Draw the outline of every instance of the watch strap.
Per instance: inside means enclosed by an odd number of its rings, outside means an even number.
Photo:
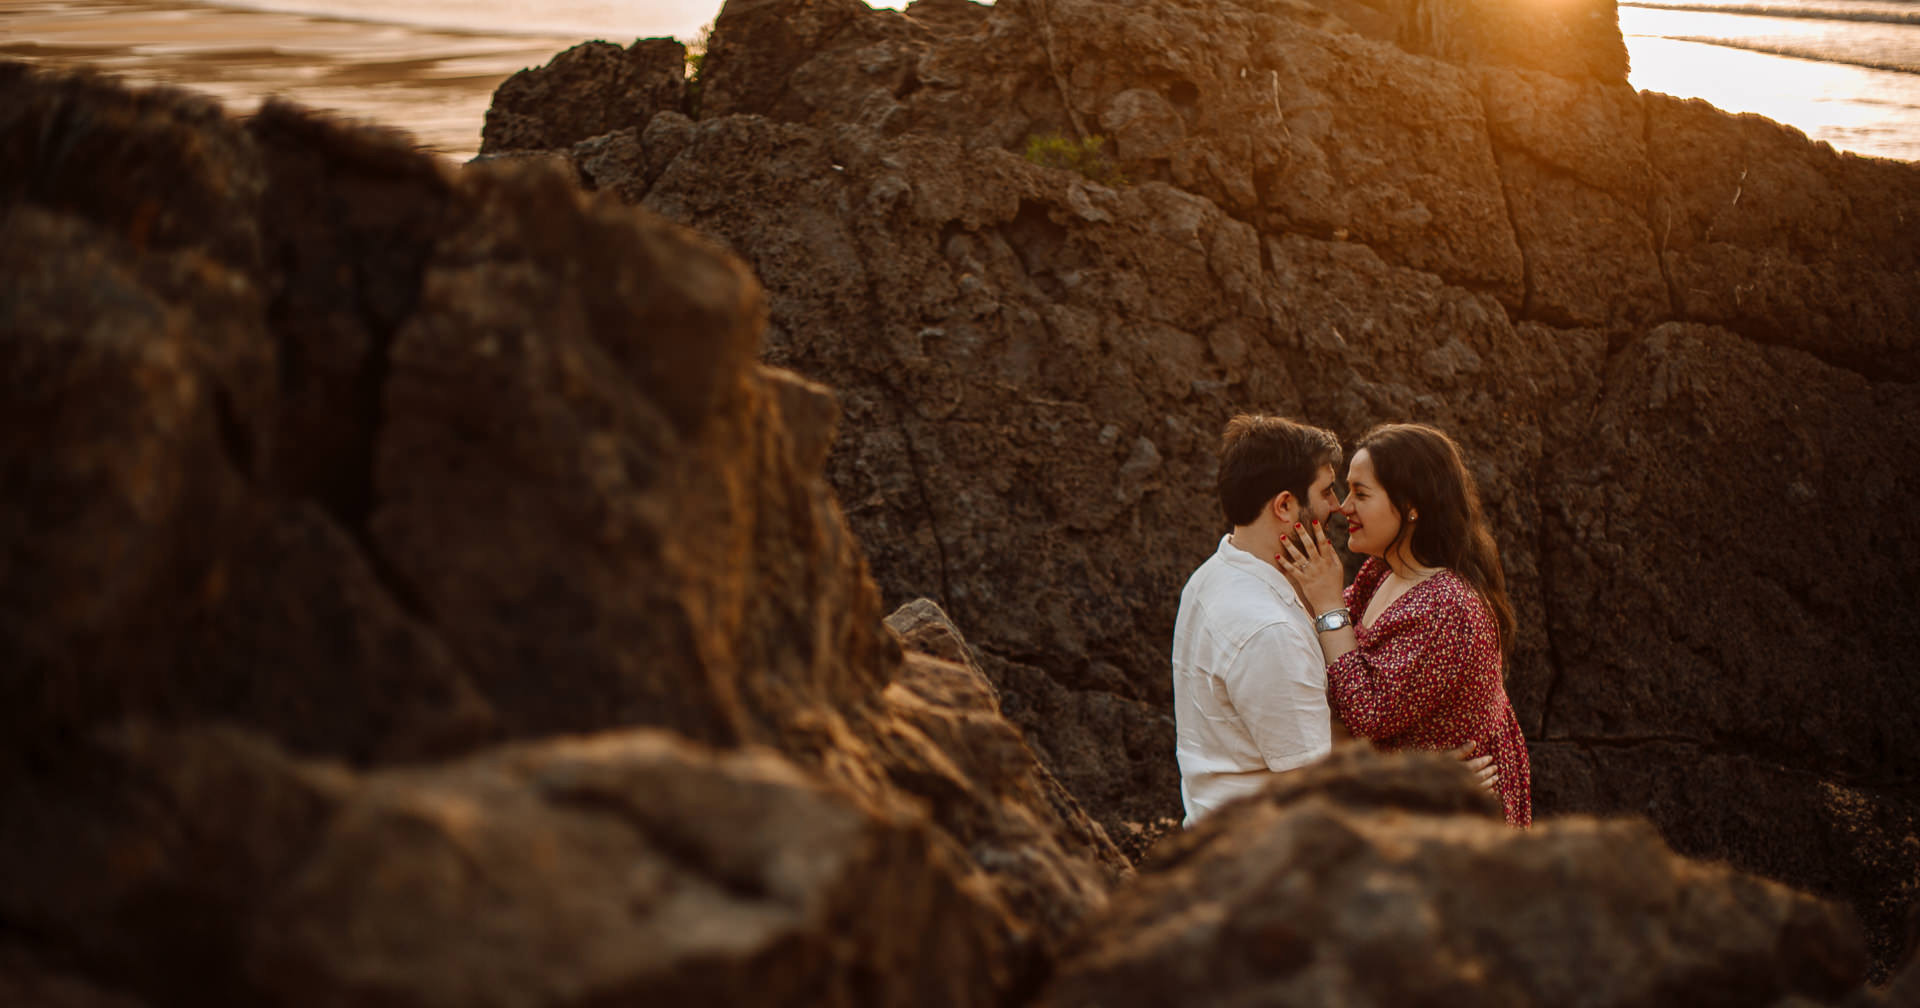
[[[1346,608],[1338,608],[1321,614],[1315,618],[1314,625],[1317,632],[1322,633],[1329,632],[1352,626],[1353,622],[1350,611]]]

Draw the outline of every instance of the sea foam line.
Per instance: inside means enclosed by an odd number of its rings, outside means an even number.
[[[393,26],[453,35],[597,38],[625,43],[639,38],[665,36],[671,32],[663,30],[651,31],[578,20],[555,19],[549,21],[501,16],[488,18],[469,8],[467,12],[472,19],[460,23],[443,13],[408,10],[405,5],[369,5],[329,4],[323,0],[280,2],[273,0],[200,0],[201,5],[219,9],[298,16],[330,21]]]
[[[1701,36],[1677,36],[1660,35],[1651,37],[1665,38],[1674,41],[1698,43],[1817,62],[1848,65],[1875,70],[1920,76],[1920,68],[1866,58],[1854,57],[1818,48]]]
[[[1902,25],[1920,25],[1920,11],[1894,9],[1890,7],[1850,7],[1776,6],[1759,4],[1663,3],[1636,1],[1618,3],[1619,7],[1654,10],[1796,19],[1837,21]]]

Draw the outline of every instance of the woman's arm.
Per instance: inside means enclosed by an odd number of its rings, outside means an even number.
[[[1344,572],[1337,555],[1316,522],[1312,527],[1299,527],[1303,543],[1284,539],[1277,561],[1316,618],[1316,627],[1328,669],[1327,692],[1330,709],[1356,735],[1375,739],[1390,738],[1416,725],[1450,694],[1471,665],[1472,628],[1460,626],[1461,632],[1447,633],[1448,628],[1472,621],[1474,613],[1464,606],[1446,605],[1432,612],[1394,611],[1371,629],[1366,647],[1362,648],[1350,620],[1328,619],[1328,614],[1343,610]]]
[[[1456,689],[1467,671],[1465,648],[1454,644],[1457,636],[1438,632],[1443,622],[1466,619],[1467,614],[1449,608],[1428,616],[1393,613],[1370,632],[1367,646],[1351,648],[1327,664],[1327,693],[1329,706],[1356,734],[1375,739],[1392,738],[1425,721]]]

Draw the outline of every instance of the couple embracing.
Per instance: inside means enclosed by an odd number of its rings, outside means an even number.
[[[1185,585],[1176,624],[1172,660],[1180,770],[1187,826],[1232,799],[1257,792],[1268,779],[1318,760],[1352,736],[1381,748],[1450,750],[1462,756],[1499,798],[1509,825],[1531,824],[1530,775],[1526,745],[1504,687],[1502,659],[1515,625],[1496,548],[1484,520],[1475,484],[1451,438],[1417,423],[1380,425],[1355,442],[1344,500],[1334,490],[1342,449],[1333,433],[1276,417],[1240,414],[1226,425],[1216,491],[1231,530]],[[1368,556],[1350,587],[1324,527],[1338,513],[1347,525],[1349,550]]]

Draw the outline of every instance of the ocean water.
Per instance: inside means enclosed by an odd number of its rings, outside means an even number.
[[[209,5],[247,10],[296,14],[482,33],[562,35],[626,42],[636,38],[664,36],[690,38],[716,15],[720,5],[716,0],[210,0]]]
[[[1793,126],[1838,148],[1874,156],[1920,160],[1920,0],[1628,0],[1619,6],[1620,22],[1632,60],[1631,82],[1641,89],[1706,100],[1730,112],[1755,112]]]
[[[435,27],[353,18],[343,12],[315,15],[153,0],[0,0],[0,55],[56,66],[87,66],[137,84],[173,84],[210,94],[235,114],[248,115],[269,95],[283,96],[307,106],[407,130],[423,148],[463,161],[479,147],[479,131],[496,86],[522,67],[543,65],[556,52],[580,41],[580,32],[480,31],[454,26]]]
[[[0,0],[0,54],[54,64],[89,64],[141,83],[175,83],[207,91],[243,115],[269,94],[410,130],[422,146],[456,159],[472,157],[492,91],[507,76],[584,39],[622,41],[655,36],[693,37],[718,14],[718,0]],[[1730,112],[1759,112],[1845,151],[1920,161],[1920,0],[1627,0],[1619,9],[1636,87],[1708,101]]]

